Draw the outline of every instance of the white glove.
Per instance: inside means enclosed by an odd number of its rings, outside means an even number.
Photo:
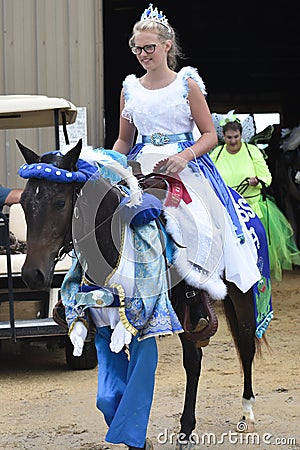
[[[111,351],[118,353],[121,351],[125,344],[129,344],[130,343],[132,338],[132,334],[128,331],[127,331],[122,322],[123,321],[119,321],[114,330],[111,336],[111,338],[110,347]]]
[[[74,326],[69,336],[72,343],[74,347],[73,354],[75,356],[81,356],[83,350],[84,344],[87,334],[88,331],[85,325],[81,321],[77,321],[74,325]]]

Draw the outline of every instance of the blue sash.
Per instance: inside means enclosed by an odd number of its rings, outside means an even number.
[[[247,227],[253,238],[257,249],[258,257],[258,267],[261,274],[261,279],[252,287],[254,304],[256,327],[256,335],[259,339],[262,337],[273,317],[270,271],[267,236],[263,224],[243,197],[234,190],[229,188]]]

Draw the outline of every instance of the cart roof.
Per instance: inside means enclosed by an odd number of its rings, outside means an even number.
[[[55,126],[55,120],[54,111],[65,112],[66,118],[66,124],[70,124],[75,122],[77,113],[76,107],[69,101],[62,98],[49,97],[40,95],[0,95],[0,129],[8,129],[31,128],[48,127]],[[59,125],[63,124],[61,112],[58,115]]]

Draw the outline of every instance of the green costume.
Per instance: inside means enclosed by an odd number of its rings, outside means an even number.
[[[220,173],[226,184],[240,192],[261,220],[267,232],[270,263],[270,271],[273,278],[279,282],[282,278],[282,270],[292,270],[293,264],[300,265],[300,252],[295,242],[291,225],[269,195],[264,201],[260,191],[262,187],[260,183],[256,186],[249,186],[245,181],[245,189],[243,192],[238,188],[244,180],[255,176],[269,186],[272,180],[272,177],[263,155],[259,148],[251,144],[247,144],[243,142],[240,150],[235,155],[228,152],[225,145],[216,147],[209,155]]]
[[[235,189],[236,189],[245,178],[250,178],[255,176],[264,182],[268,187],[272,180],[272,177],[270,171],[259,148],[254,145],[242,143],[241,149],[236,154],[231,154],[226,150],[225,145],[216,147],[209,155],[215,164],[226,184]],[[262,212],[260,208],[259,200],[261,199],[261,185],[260,183],[256,186],[248,186],[242,194],[259,218],[262,219]]]

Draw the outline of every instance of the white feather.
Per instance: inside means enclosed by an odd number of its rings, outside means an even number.
[[[131,207],[139,205],[142,203],[142,191],[139,186],[137,178],[132,174],[132,168],[130,167],[125,168],[118,162],[112,158],[108,155],[104,154],[101,150],[101,148],[95,149],[91,146],[84,146],[81,151],[80,158],[90,163],[95,165],[98,163],[105,166],[108,166],[126,182],[130,190],[130,200],[125,206]],[[62,149],[60,153],[65,154],[74,147],[74,143],[69,145],[65,145]]]

